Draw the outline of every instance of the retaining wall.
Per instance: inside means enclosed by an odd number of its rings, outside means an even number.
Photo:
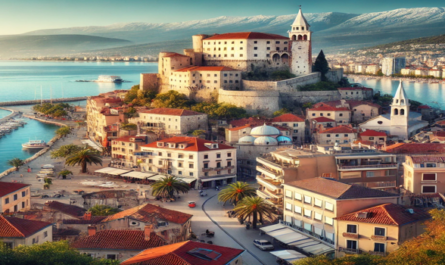
[[[253,115],[258,114],[270,115],[274,112],[280,109],[279,106],[279,97],[280,95],[278,91],[239,91],[227,90],[219,89],[218,102],[222,103],[224,102],[233,104],[239,107],[245,108],[248,113]]]

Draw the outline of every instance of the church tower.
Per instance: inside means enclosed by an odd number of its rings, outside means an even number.
[[[409,120],[409,116],[410,104],[405,92],[402,81],[400,81],[398,88],[394,96],[393,101],[391,105],[390,124],[391,125],[390,130],[390,135],[399,135],[402,140],[408,140],[409,138],[408,126]]]
[[[291,68],[291,72],[296,75],[301,75],[308,74],[312,72],[312,58],[311,35],[310,26],[306,20],[302,13],[301,5],[299,11],[296,18],[291,26],[291,30],[288,31],[291,45],[292,59]]]

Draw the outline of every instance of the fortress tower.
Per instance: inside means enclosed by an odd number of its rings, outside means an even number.
[[[312,72],[312,58],[311,35],[310,26],[306,20],[302,13],[301,5],[299,11],[296,18],[291,26],[291,30],[288,31],[290,40],[290,46],[292,54],[291,71],[293,74],[300,75],[308,74]]]

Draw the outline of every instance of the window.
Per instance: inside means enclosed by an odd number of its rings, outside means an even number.
[[[45,238],[48,236],[48,232],[46,230],[43,235],[44,239]]]
[[[356,250],[357,248],[357,241],[353,240],[347,240],[347,247],[348,249],[352,249]]]
[[[295,205],[294,208],[294,212],[300,214],[301,216],[302,212],[302,208],[298,206]]]
[[[178,171],[178,175],[182,175],[182,171]]]
[[[314,205],[321,208],[322,206],[322,200],[316,199],[315,197],[314,201]]]
[[[227,157],[232,157],[232,153],[227,153]]]
[[[189,168],[192,168],[190,169],[194,168],[194,164],[193,163],[189,163]]]
[[[311,204],[312,202],[312,197],[308,196],[304,196],[304,202],[308,204]]]
[[[292,191],[288,190],[285,191],[285,196],[288,198],[292,198]]]
[[[298,130],[293,130],[293,133],[298,133]]]
[[[204,159],[208,159],[208,155],[206,153],[204,156]]]
[[[428,173],[423,173],[423,177],[422,180],[425,181],[436,181],[436,174],[434,173],[426,174]]]
[[[333,225],[333,218],[325,216],[325,222],[326,224]]]
[[[257,41],[254,41],[254,44],[257,44]]]
[[[375,175],[373,171],[370,171],[366,172],[366,177],[374,177]]]
[[[322,215],[316,212],[314,212],[314,219],[317,220],[321,221],[322,219]]]
[[[178,167],[182,168],[183,167],[183,163],[182,162],[178,162]]]
[[[334,209],[334,205],[328,202],[325,202],[325,209],[331,211],[335,210]]]
[[[347,228],[347,233],[351,233],[356,234],[357,232],[357,225],[349,225],[348,223]]]
[[[375,243],[374,248],[374,252],[385,252],[385,244],[381,243]]]
[[[338,115],[341,117],[344,115],[341,113]]]
[[[161,156],[162,156],[162,152],[159,152],[158,155]]]
[[[255,47],[254,46],[254,50],[257,50],[259,48]]]
[[[311,218],[312,216],[312,211],[307,209],[304,209],[304,216]]]
[[[13,242],[3,242],[5,247],[8,249],[12,249],[13,247]]]
[[[286,203],[286,210],[292,211],[292,204],[290,203]]]
[[[14,200],[15,202],[18,198],[18,195],[16,194],[13,195]]]
[[[436,164],[434,163],[426,163],[426,167],[429,168],[436,167]]]
[[[189,176],[192,176],[193,178],[193,172],[191,172],[190,171]]]
[[[336,134],[335,137],[339,137],[339,134]]]
[[[193,155],[189,155],[189,159],[193,159]]]
[[[385,236],[386,234],[385,228],[383,228],[375,227],[374,235],[379,236]]]
[[[280,41],[276,41],[276,44],[280,44]]]
[[[422,193],[436,193],[436,186],[422,186]]]
[[[116,255],[114,254],[107,254],[107,259],[114,260],[116,260]]]
[[[4,202],[5,200],[5,204],[9,204],[9,198],[5,198]]]
[[[330,137],[332,135],[328,134],[327,133],[326,137]]]
[[[217,153],[216,156],[217,158],[221,158],[221,154],[219,153]]]
[[[258,57],[258,55],[256,54],[254,54],[254,57]]]
[[[295,192],[294,197],[295,199],[301,201],[302,199],[302,195],[298,193]]]
[[[309,223],[304,223],[304,229],[308,231],[312,232],[312,225]]]
[[[209,168],[208,165],[208,163],[204,163],[204,168]]]
[[[26,196],[26,192],[24,191],[22,191],[22,197],[25,197]]]

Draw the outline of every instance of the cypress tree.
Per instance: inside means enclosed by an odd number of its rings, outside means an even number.
[[[328,63],[322,50],[321,50],[318,56],[317,57],[313,67],[313,71],[322,73],[321,74],[321,81],[327,81],[326,74],[330,69],[328,65]]]

